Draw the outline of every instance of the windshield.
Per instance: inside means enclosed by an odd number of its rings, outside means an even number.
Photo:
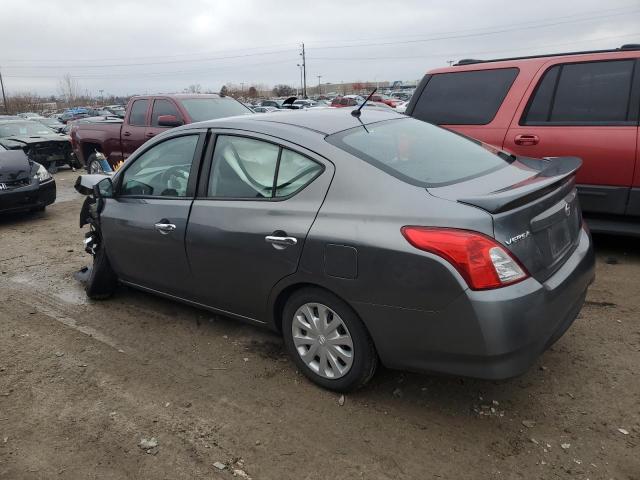
[[[509,157],[504,158],[489,151],[476,142],[437,126],[410,118],[401,118],[360,126],[328,136],[326,141],[402,180],[415,185],[427,187],[440,186],[459,182],[480,176],[507,165],[513,159]]]
[[[191,118],[193,122],[203,121],[237,115],[248,114],[252,112],[249,109],[234,99],[227,97],[221,98],[195,98],[179,100]]]
[[[54,134],[55,132],[46,126],[38,122],[9,122],[11,123],[0,124],[0,138],[30,136],[37,136]]]

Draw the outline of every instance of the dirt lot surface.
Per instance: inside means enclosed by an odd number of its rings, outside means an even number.
[[[82,235],[77,223],[81,199],[71,188],[77,174],[63,170],[56,175],[60,199],[44,213],[0,217],[0,478],[5,479],[220,479],[246,476],[256,479],[446,479],[519,478],[640,479],[640,245],[637,240],[597,237],[597,280],[589,292],[587,304],[568,333],[522,377],[500,383],[380,370],[367,388],[344,398],[309,384],[286,357],[280,337],[257,328],[123,287],[107,302],[89,302],[72,274],[91,261],[81,248]]]

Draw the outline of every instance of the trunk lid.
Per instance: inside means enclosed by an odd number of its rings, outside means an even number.
[[[582,162],[577,157],[560,157],[540,159],[523,158],[519,157],[507,166],[489,174],[456,184],[427,189],[432,195],[483,209],[493,216],[494,235],[526,268],[533,277],[540,281],[545,281],[563,264],[577,246],[582,220],[575,184],[575,174]]]

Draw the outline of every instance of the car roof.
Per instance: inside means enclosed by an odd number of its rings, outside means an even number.
[[[508,58],[491,59],[487,60],[473,59],[465,59],[449,67],[445,67],[429,70],[428,74],[433,74],[457,72],[490,69],[517,67],[526,65],[541,66],[552,60],[556,60],[560,62],[571,61],[594,61],[612,59],[629,59],[638,58],[640,52],[640,48],[618,48],[620,49],[561,53]]]
[[[262,130],[270,124],[286,125],[309,130],[325,135],[330,135],[351,128],[391,119],[408,118],[392,110],[373,109],[369,108],[363,109],[359,118],[352,116],[350,108],[335,109],[327,108],[291,110],[283,112],[276,112],[257,115],[243,115],[189,124],[185,127],[206,128],[221,128],[255,129]]]

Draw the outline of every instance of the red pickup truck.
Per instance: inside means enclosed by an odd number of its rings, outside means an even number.
[[[146,141],[167,129],[185,124],[236,115],[251,114],[251,110],[233,98],[214,94],[177,94],[170,95],[136,96],[131,98],[127,106],[124,120],[113,117],[98,117],[74,124],[70,132],[72,147],[77,157],[85,166],[89,173],[97,173],[115,169],[117,164],[124,160]]]

